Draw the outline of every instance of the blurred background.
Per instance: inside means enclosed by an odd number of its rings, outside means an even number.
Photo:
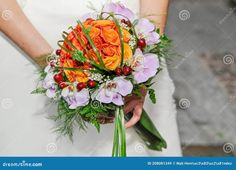
[[[171,60],[168,65],[170,73],[176,87],[174,96],[178,111],[177,118],[183,153],[186,156],[232,156],[236,155],[235,149],[236,143],[236,0],[179,0],[175,1],[171,0],[168,19],[167,33],[174,41],[174,51],[180,55]]]

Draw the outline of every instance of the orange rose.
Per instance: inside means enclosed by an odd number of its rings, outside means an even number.
[[[132,57],[132,50],[130,46],[126,43],[124,43],[124,60],[125,62],[130,60]]]
[[[111,70],[115,70],[119,65],[121,61],[121,56],[116,55],[112,55],[114,56],[105,57],[103,60],[106,67],[107,68]]]
[[[89,35],[91,38],[104,63],[106,68],[110,70],[115,70],[120,65],[121,59],[121,49],[120,38],[119,34],[118,29],[114,21],[110,20],[95,20],[89,19],[82,23],[86,29],[89,29]],[[68,34],[67,39],[79,50],[83,51],[85,57],[91,60],[95,60],[99,64],[98,57],[92,48],[91,44],[88,41],[81,27],[78,24],[74,30],[78,35],[81,39],[84,45],[82,45],[78,40],[76,35],[72,32]],[[128,43],[130,39],[130,34],[128,30],[122,29],[122,34],[124,42],[124,62],[129,61],[132,56],[132,52],[131,48]],[[84,82],[88,80],[87,74],[80,71],[75,71],[69,70],[71,71],[65,70],[66,75],[71,82],[75,81]],[[62,49],[61,56],[61,66],[66,67],[76,67],[76,65],[73,65],[71,54]],[[70,46],[70,45],[64,42],[63,46],[70,51],[74,51]],[[82,47],[85,46],[86,50]]]
[[[94,60],[97,64],[99,64],[99,60],[96,54],[93,50],[94,49],[90,49],[88,54],[85,55],[92,61]]]
[[[123,29],[122,30],[122,34],[124,42],[128,43],[130,39],[130,34],[127,30]]]
[[[91,27],[90,33],[89,34],[91,38],[92,38],[96,37],[100,35],[101,30],[95,27]]]
[[[85,72],[77,70],[75,71],[67,70],[65,69],[64,71],[66,75],[66,76],[70,82],[76,82],[74,81],[83,82],[87,82],[88,80],[88,76]],[[68,68],[76,68],[74,64],[74,61],[72,60],[66,60],[63,65],[63,67]]]
[[[117,52],[118,47],[114,47],[110,45],[107,45],[103,47],[102,51],[105,55],[106,56],[112,56],[118,53]]]
[[[119,35],[117,31],[111,29],[107,30],[108,29],[103,29],[101,32],[101,36],[104,40],[106,42],[112,45],[116,45],[116,46],[120,45],[120,39]]]
[[[91,24],[92,26],[102,29],[102,28],[105,29],[112,29],[116,28],[116,25],[114,21],[108,20],[95,20],[97,21],[93,21]]]

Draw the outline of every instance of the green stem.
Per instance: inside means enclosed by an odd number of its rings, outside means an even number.
[[[77,49],[67,38],[64,34],[66,33],[63,32],[62,36],[65,41],[72,49],[77,50]]]
[[[114,135],[113,142],[112,157],[114,157],[118,155],[117,151],[118,153],[118,149],[117,145],[119,142],[118,143],[119,136],[118,138],[119,134],[117,133],[118,127],[118,123],[117,125],[119,112],[118,108],[116,108],[115,115],[115,120]]]
[[[57,42],[58,46],[62,49],[71,54],[73,53],[73,52],[67,49],[62,45],[59,43],[65,43],[63,42],[65,41],[61,40]]]
[[[88,54],[94,62],[93,57],[86,47],[79,35],[78,35],[76,31],[74,31],[73,27],[69,27],[73,32],[76,36],[77,40],[79,41],[83,48],[86,52],[87,54],[88,52]]]
[[[121,134],[121,154],[122,156],[126,156],[126,135],[124,123],[125,123],[124,117],[124,113],[123,109],[120,109],[120,118],[121,122],[120,120]]]
[[[103,72],[99,70],[95,70],[89,69],[79,68],[65,67],[55,66],[56,69],[61,69],[71,71],[80,71],[84,72],[97,73],[103,73]]]
[[[126,155],[126,137],[124,123],[124,113],[123,108],[119,107],[117,107],[115,113],[115,123],[114,134],[113,145],[112,156],[115,157],[125,157]]]
[[[113,16],[115,15],[111,15],[111,16],[116,24],[116,26],[117,26],[120,39],[121,49],[121,61],[120,66],[122,67],[123,66],[124,54],[124,44],[122,31],[121,26],[120,27],[118,20]]]
[[[104,67],[105,70],[105,66],[100,54],[97,49],[92,40],[90,36],[87,32],[89,30],[86,30],[86,29],[82,23],[80,23],[82,22],[78,20],[78,22],[77,20],[78,24],[82,27],[81,28],[89,42],[98,58],[99,61],[102,67]]]

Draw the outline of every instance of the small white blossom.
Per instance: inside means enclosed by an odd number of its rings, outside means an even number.
[[[137,43],[136,41],[136,37],[133,35],[130,36],[129,44],[132,49],[134,49]]]
[[[99,82],[103,81],[104,75],[102,75],[99,73],[93,73],[95,74],[90,74],[89,78],[92,80],[98,81]]]

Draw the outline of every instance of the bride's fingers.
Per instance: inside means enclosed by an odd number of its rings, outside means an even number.
[[[143,89],[142,87],[140,91],[142,95],[141,96],[133,95],[129,95],[124,98],[125,100],[124,99],[125,103],[128,103],[135,100],[144,100],[147,93],[146,87],[145,89],[143,86]]]
[[[135,106],[139,104],[141,102],[138,100],[135,100],[131,101],[127,103],[126,104],[124,107],[124,111],[126,114],[134,110]]]
[[[140,117],[138,115],[134,115],[134,113],[132,117],[125,125],[125,127],[128,128],[132,127],[134,125],[139,121]]]
[[[142,98],[141,97],[133,95],[129,95],[131,96],[127,96],[123,99],[125,99],[125,103],[127,103],[134,100],[138,100]]]
[[[143,105],[141,104],[140,104],[136,106],[133,112],[133,116],[132,117],[125,125],[126,128],[129,128],[133,126],[140,120],[142,112]]]

